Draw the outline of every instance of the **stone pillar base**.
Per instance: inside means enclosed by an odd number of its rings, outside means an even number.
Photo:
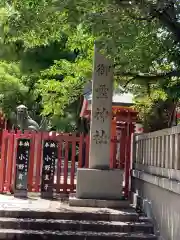
[[[108,200],[90,199],[83,199],[78,198],[75,196],[71,194],[70,193],[69,200],[69,206],[78,207],[83,207],[100,208],[113,208],[124,209],[129,208],[130,204],[130,202],[126,200]]]
[[[77,179],[76,196],[77,198],[86,199],[90,199],[111,200],[119,200],[122,196],[123,175],[124,171],[119,169],[100,170],[94,169],[87,169],[79,168],[77,171]]]

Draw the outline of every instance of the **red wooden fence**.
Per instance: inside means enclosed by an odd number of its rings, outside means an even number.
[[[89,156],[89,136],[70,134],[58,133],[54,132],[51,134],[48,132],[31,132],[27,131],[23,133],[19,131],[15,133],[14,131],[9,132],[5,129],[3,132],[1,149],[0,170],[0,193],[12,192],[14,189],[16,174],[16,165],[17,143],[18,139],[30,139],[30,156],[28,170],[28,192],[40,192],[41,186],[42,167],[43,161],[42,157],[43,151],[43,141],[48,140],[52,140],[58,142],[58,157],[55,168],[54,180],[53,185],[53,189],[55,193],[65,193],[74,192],[76,188],[76,173],[77,167],[84,167],[88,168]],[[115,137],[111,142],[110,168],[120,168],[122,164],[117,164],[116,159],[117,149],[117,145],[118,141]],[[69,159],[69,150],[71,147],[71,159]],[[85,145],[85,153],[82,151]],[[121,156],[123,160],[125,156]]]

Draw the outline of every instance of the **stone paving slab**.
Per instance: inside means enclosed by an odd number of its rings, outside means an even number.
[[[14,198],[14,196],[10,195],[0,195],[0,211],[2,210],[6,210],[11,211],[9,210],[27,211],[31,211],[58,212],[75,212],[79,213],[83,212],[92,213],[97,213],[122,214],[136,214],[135,210],[131,208],[129,209],[121,209],[121,210],[105,208],[77,207],[73,207],[69,206],[68,201],[65,202],[60,200],[52,200],[54,201],[42,199],[32,195],[27,199],[22,199]]]
[[[97,240],[104,239],[104,236],[106,239],[110,239],[135,240],[145,239],[148,240],[157,240],[156,236],[152,234],[136,233],[123,233],[115,232],[111,233],[97,232],[99,233],[93,232],[87,232],[79,231],[81,232],[65,231],[60,231],[62,232],[56,231],[35,231],[29,230],[23,231],[25,230],[21,230],[7,229],[9,230],[4,229],[0,229],[0,239],[10,239],[14,240],[16,236],[19,239],[31,239],[35,237],[35,239],[54,239],[56,240],[61,238],[62,239],[70,239],[68,238],[75,239],[83,239],[81,240],[88,239],[93,239]]]
[[[153,226],[151,223],[137,222],[132,221],[132,222],[109,221],[94,221],[76,220],[52,219],[33,219],[27,218],[29,219],[21,218],[8,218],[2,217],[4,218],[0,218],[0,229],[17,229],[24,230],[41,230],[62,231],[83,231],[104,232],[136,232],[153,233]]]

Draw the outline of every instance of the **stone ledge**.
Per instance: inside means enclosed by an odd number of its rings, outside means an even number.
[[[155,137],[167,136],[168,135],[176,134],[180,133],[180,125],[176,126],[174,126],[174,127],[161,130],[152,132],[151,133],[147,133],[139,134],[135,137],[136,139],[136,141],[147,139]]]
[[[80,199],[70,195],[69,200],[69,204],[70,206],[83,207],[104,208],[129,208],[130,206],[130,202],[125,200],[107,200],[89,199]]]
[[[156,175],[160,177],[164,177],[170,179],[180,181],[180,170],[174,169],[165,168],[154,166],[137,163],[134,163],[133,165],[135,170],[144,171],[142,172],[148,173],[152,175]]]
[[[155,185],[169,191],[173,192],[177,194],[180,194],[180,182],[176,180],[169,179],[164,177],[157,176],[143,172],[143,171],[136,170],[132,170],[131,175],[132,177],[137,178],[144,181]]]

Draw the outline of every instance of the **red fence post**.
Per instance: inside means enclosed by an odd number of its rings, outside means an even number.
[[[0,149],[1,151],[2,144],[3,132],[3,130],[0,130]]]
[[[80,134],[79,141],[79,154],[78,163],[78,167],[81,168],[83,164],[82,157],[83,157],[83,153],[84,141],[84,135],[82,134]],[[85,163],[85,158],[84,161]]]
[[[37,141],[36,140],[37,144],[37,148],[36,148],[37,150],[35,154],[36,154],[36,164],[35,179],[34,190],[35,192],[39,192],[40,191],[41,177],[42,155],[42,134],[41,132],[36,135]]]
[[[125,165],[125,159],[126,149],[125,151],[126,147],[126,130],[124,125],[121,129],[120,144],[120,158],[119,167],[120,169],[124,169]]]
[[[11,192],[12,189],[11,188],[12,177],[13,171],[14,154],[14,133],[13,131],[8,134],[9,135],[8,140],[7,156],[6,163],[6,172],[5,181],[4,190],[7,192]]]
[[[3,131],[2,142],[1,152],[0,167],[0,193],[3,193],[4,189],[4,183],[6,168],[6,163],[7,155],[6,157],[7,152],[8,136],[8,131],[6,130]]]
[[[63,192],[66,193],[67,193],[67,189],[68,177],[68,165],[69,149],[69,143],[68,139],[69,141],[69,136],[67,136],[64,138],[65,142],[65,149],[64,164],[64,169],[63,173],[64,171],[63,178]]]
[[[128,124],[127,122],[127,127],[126,144],[126,149],[125,166],[125,185],[124,192],[125,198],[128,198],[129,196],[129,189],[130,175],[131,159],[131,138],[132,134],[134,131],[134,124],[130,123]]]
[[[30,138],[30,154],[29,159],[28,174],[28,191],[31,192],[34,188],[34,181],[33,177],[34,173],[35,161],[35,139],[37,135],[36,132],[29,132]]]
[[[70,178],[70,191],[73,192],[74,192],[75,186],[75,167],[76,163],[75,159],[76,155],[76,136],[74,133],[72,136],[72,148],[71,163],[71,168],[70,175],[71,173]]]

